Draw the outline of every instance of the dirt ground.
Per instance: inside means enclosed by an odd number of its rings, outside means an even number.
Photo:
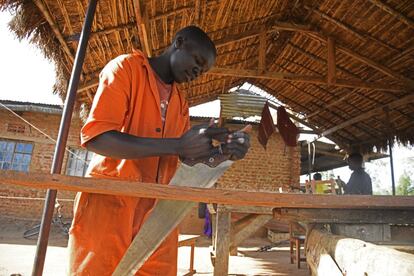
[[[290,264],[288,244],[284,244],[265,252],[258,251],[262,246],[273,245],[266,239],[255,238],[247,241],[239,248],[238,256],[231,256],[229,264],[229,275],[293,275],[304,276],[310,274],[304,262],[301,269],[297,269],[295,264]],[[36,247],[36,239],[30,240],[23,238],[23,232],[35,224],[31,222],[8,219],[0,219],[0,276],[8,276],[13,274],[22,275],[30,275]],[[65,275],[67,251],[66,247],[67,243],[67,238],[62,234],[58,228],[52,227],[45,265],[44,276],[54,276]],[[197,272],[195,275],[204,276],[213,275],[213,267],[211,263],[210,256],[209,240],[203,238],[198,244],[195,251],[195,268]],[[190,252],[190,247],[179,247],[178,269],[178,275],[183,275],[188,272]]]

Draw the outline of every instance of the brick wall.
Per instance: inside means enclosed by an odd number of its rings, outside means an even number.
[[[286,147],[282,138],[279,133],[274,133],[269,139],[266,151],[262,146],[257,139],[258,135],[258,126],[253,126],[251,137],[251,147],[248,153],[244,159],[237,162],[221,177],[217,183],[217,187],[221,188],[260,191],[279,191],[280,186],[285,192],[291,185],[299,184],[300,172],[300,147]],[[239,129],[241,126],[233,125],[228,126],[233,129]]]
[[[237,162],[218,180],[217,187],[234,189],[272,191],[278,191],[280,187],[286,187],[299,182],[300,166],[300,154],[299,147],[293,148],[285,147],[279,134],[272,135],[268,143],[267,150],[264,150],[257,140],[257,126],[255,126],[251,135],[251,148],[245,159]],[[0,185],[0,216],[36,220],[40,220],[43,207],[45,191],[18,186]],[[30,141],[34,143],[33,153],[30,168],[31,172],[49,172],[54,152],[54,144],[37,131],[26,125],[23,133],[11,133],[7,131],[7,124],[23,124],[20,120],[8,113],[0,110],[0,139]],[[23,117],[41,129],[49,135],[56,139],[60,121],[60,115],[56,115],[28,112],[24,112]],[[195,208],[186,218],[179,228],[185,233],[201,233],[203,228],[203,220],[198,218]],[[59,191],[58,196],[64,206],[63,211],[64,217],[72,217],[73,200],[75,192]],[[79,147],[79,138],[80,124],[79,120],[73,120],[68,143],[69,147]],[[230,125],[231,128],[239,129],[241,125]],[[66,171],[66,156],[62,169]]]
[[[9,112],[2,109],[0,112],[0,139],[19,141],[30,142],[34,145],[29,170],[31,172],[50,172],[55,146],[54,142],[49,139],[30,126],[25,123]],[[0,185],[0,213],[2,217],[11,217],[34,220],[40,220],[46,191],[38,189],[28,188],[21,186]],[[28,121],[56,140],[59,128],[60,118],[60,114],[54,114],[31,112],[24,112],[19,114]],[[58,196],[64,206],[62,210],[65,217],[72,217],[72,212],[73,200],[75,193],[66,191],[59,191]],[[68,146],[74,148],[79,148],[79,140],[80,122],[76,118],[72,121],[70,134],[68,138]],[[24,131],[15,132],[11,131],[10,126],[24,126]],[[67,152],[65,155],[62,171],[66,172]]]

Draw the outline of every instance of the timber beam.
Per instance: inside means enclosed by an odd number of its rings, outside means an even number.
[[[280,72],[264,72],[262,73],[256,70],[242,69],[219,67],[215,67],[206,73],[207,74],[226,76],[241,78],[248,78],[261,79],[276,80],[292,82],[297,82],[310,83],[322,85],[328,85],[327,79],[319,76],[311,76],[294,74],[290,73]],[[399,92],[404,91],[403,87],[389,86],[389,85],[351,80],[338,79],[331,86],[354,88],[367,89],[373,89],[381,91],[386,91]]]
[[[391,224],[414,224],[414,213],[412,210],[402,209],[401,210],[393,209],[383,210],[385,209],[354,209],[350,210],[338,209],[313,209],[309,208],[305,209],[295,208],[275,208],[273,211],[274,218],[281,220],[293,220],[308,223],[315,223],[319,224],[332,223],[357,223]]]
[[[410,196],[379,196],[357,195],[342,195],[342,196],[330,195],[294,194],[265,192],[257,192],[217,189],[195,188],[191,187],[164,185],[152,183],[139,183],[135,181],[128,181],[67,176],[57,174],[35,173],[26,173],[10,171],[0,171],[0,185],[18,185],[41,189],[52,189],[104,194],[133,196],[138,197],[153,198],[223,204],[232,205],[260,206],[279,207],[302,208],[313,208],[322,209],[326,208],[347,209],[366,209],[370,208],[397,209],[414,209],[414,197]]]

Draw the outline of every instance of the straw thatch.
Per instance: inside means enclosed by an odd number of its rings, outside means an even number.
[[[140,0],[117,1],[99,0],[82,76],[81,87],[78,97],[79,101],[89,104],[96,88],[97,76],[102,68],[109,60],[134,48],[145,49],[145,37],[153,54],[161,53],[169,44],[175,32],[186,25],[195,24],[206,30],[217,44],[219,57],[215,68],[200,79],[182,87],[186,90],[190,104],[195,105],[215,99],[230,88],[247,81],[269,92],[296,112],[317,132],[325,134],[344,148],[358,147],[364,150],[371,150],[374,146],[385,148],[389,137],[396,136],[397,140],[406,144],[414,144],[414,0],[358,0],[354,1],[326,0],[269,1],[265,0],[218,0],[212,1],[190,0],[181,1],[163,0]],[[47,57],[55,61],[58,77],[56,92],[64,96],[88,1],[72,0],[46,0],[26,1],[0,0],[0,8],[12,10],[16,14],[9,26],[19,38],[27,37],[41,48]],[[327,62],[328,50],[331,40],[335,42],[336,56],[336,82],[333,76],[333,62]],[[147,36],[143,36],[137,25],[146,27]],[[327,84],[327,74],[332,82]]]

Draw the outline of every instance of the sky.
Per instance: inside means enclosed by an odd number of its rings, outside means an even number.
[[[6,24],[11,20],[11,15],[7,12],[0,12],[0,86],[0,99],[6,100],[24,101],[40,103],[57,104],[62,104],[62,100],[51,92],[55,78],[54,64],[50,61],[46,60],[40,50],[30,44],[26,41],[18,41],[8,29]],[[391,190],[391,179],[389,165],[389,158],[378,161],[371,162],[366,164],[367,171],[375,176],[374,191],[378,185],[378,190]],[[405,171],[414,172],[414,162],[407,162],[414,159],[414,150],[397,145],[394,149],[395,177],[397,183],[399,178]],[[219,100],[190,108],[190,115],[196,116],[219,117],[219,103]],[[345,167],[337,169],[332,172],[335,176],[340,175],[343,180],[348,181],[350,174],[349,169]],[[307,136],[302,136],[301,139],[309,139],[313,140],[313,137]]]

